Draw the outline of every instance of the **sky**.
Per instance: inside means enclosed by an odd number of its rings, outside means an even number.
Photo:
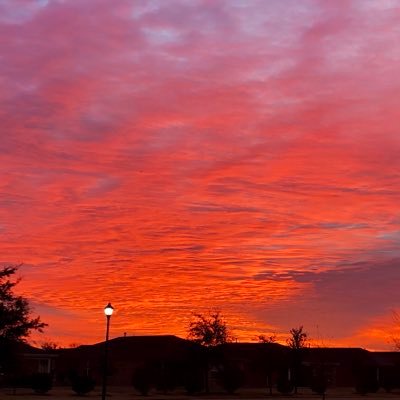
[[[111,337],[127,335],[174,334],[185,338],[192,313],[220,310],[237,341],[253,341],[258,334],[275,334],[283,343],[290,329],[302,324],[316,345],[364,347],[370,349],[393,349],[392,339],[398,330],[392,313],[400,308],[400,1],[344,0],[329,1],[301,0],[0,0],[0,265],[21,264],[17,291],[28,298],[35,312],[49,325],[44,334],[31,337],[37,343],[50,340],[65,345],[103,341],[105,326],[104,307],[110,300],[115,308],[111,323]]]

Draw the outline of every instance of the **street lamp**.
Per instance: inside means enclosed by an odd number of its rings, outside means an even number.
[[[104,309],[104,313],[106,316],[107,320],[106,329],[106,333],[104,351],[104,365],[103,372],[102,393],[102,400],[105,400],[106,396],[107,376],[108,351],[109,330],[111,314],[112,316],[114,309],[111,304],[112,303],[108,303]]]

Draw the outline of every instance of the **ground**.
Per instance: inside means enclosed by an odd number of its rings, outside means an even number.
[[[195,398],[200,400],[204,399],[209,400],[220,400],[273,399],[278,399],[283,400],[287,399],[298,400],[316,400],[322,397],[312,393],[307,389],[302,389],[298,395],[284,396],[277,394],[269,395],[266,390],[258,389],[243,389],[236,394],[232,395],[228,395],[224,393],[213,393],[206,395],[188,396],[183,392],[164,395],[157,393],[153,393],[145,398],[149,400],[189,400]],[[57,400],[71,400],[79,397],[75,395],[69,387],[55,387],[47,395],[41,395],[33,394],[31,389],[18,389],[15,396],[11,389],[0,389],[0,400],[48,400],[52,399]],[[367,398],[369,400],[389,400],[399,398],[400,391],[396,391],[392,393],[386,393],[382,391],[364,396],[356,394],[352,388],[335,388],[328,391],[326,396],[327,400],[333,400],[338,399],[342,400],[351,399],[351,400]],[[111,387],[107,396],[108,400],[140,400],[143,396],[138,395],[132,387]],[[95,400],[100,398],[101,394],[100,388],[96,388],[93,392],[83,398]]]

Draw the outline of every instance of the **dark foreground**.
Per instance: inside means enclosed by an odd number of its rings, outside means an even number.
[[[190,396],[185,393],[161,394],[156,392],[152,393],[145,397],[137,394],[132,387],[111,387],[107,396],[107,400],[138,400],[142,399],[153,400],[187,400],[200,399],[211,400],[215,399],[228,400],[265,399],[271,399],[316,400],[323,398],[321,396],[313,393],[308,388],[302,388],[297,395],[282,395],[277,393],[272,395],[267,394],[265,390],[261,389],[244,389],[235,394],[231,395],[224,393],[213,393]],[[86,396],[78,396],[72,392],[69,387],[57,387],[52,389],[49,393],[42,395],[34,394],[31,389],[18,389],[14,395],[12,389],[0,389],[0,399],[19,400],[75,400],[81,399],[96,400],[101,399],[101,393],[100,388],[97,388]],[[353,388],[334,388],[327,391],[326,396],[327,400],[333,400],[337,399],[344,400],[348,399],[373,400],[385,400],[398,399],[400,396],[400,391],[397,390],[391,393],[380,391],[363,396],[355,393]]]

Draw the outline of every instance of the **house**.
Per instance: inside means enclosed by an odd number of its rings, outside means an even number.
[[[108,376],[107,380],[109,385],[131,385],[134,372],[138,369],[147,366],[164,368],[168,364],[181,365],[201,352],[201,346],[189,341],[170,335],[160,336],[126,336],[108,340]],[[96,382],[101,382],[103,373],[105,342],[92,345],[85,345],[70,349],[60,349],[58,353],[56,380],[61,384],[69,381],[73,375],[87,375],[93,377]]]
[[[152,374],[160,374],[173,366],[175,375],[183,375],[196,364],[201,368],[208,364],[210,389],[217,387],[217,373],[225,365],[234,365],[243,372],[245,387],[264,388],[275,386],[279,376],[294,377],[296,367],[299,386],[309,386],[315,377],[322,372],[329,382],[330,386],[353,387],[361,375],[367,374],[369,379],[378,379],[382,385],[395,382],[400,376],[400,352],[372,352],[359,348],[302,348],[299,367],[294,366],[293,353],[289,347],[274,343],[228,343],[218,346],[210,351],[190,341],[171,335],[159,336],[128,336],[116,338],[109,341],[108,356],[108,385],[131,385],[134,372],[141,367],[151,367]],[[93,345],[80,346],[73,349],[57,349],[56,383],[65,384],[75,374],[92,376],[97,382],[101,382],[103,370],[105,343],[101,342]]]
[[[228,343],[209,349],[187,340],[171,335],[160,336],[125,336],[109,340],[108,346],[107,380],[109,385],[131,386],[133,375],[140,369],[145,369],[154,383],[164,379],[174,379],[174,386],[182,386],[189,374],[197,374],[200,379],[204,379],[204,371],[208,371],[208,383],[211,390],[220,389],[218,379],[219,371],[228,366],[233,366],[240,371],[244,378],[244,386],[254,388],[265,388],[275,386],[279,378],[292,378],[296,375],[299,386],[310,386],[312,382],[322,374],[329,382],[330,386],[345,387],[353,387],[361,379],[376,381],[384,388],[400,387],[400,352],[372,352],[359,348],[305,348],[301,350],[301,356],[295,358],[292,349],[276,343]],[[13,350],[18,354],[13,365],[4,365],[5,358],[0,359],[0,371],[17,371],[24,376],[39,372],[53,374],[56,384],[68,386],[75,375],[90,376],[101,385],[104,368],[105,342],[101,342],[91,345],[85,345],[75,348],[46,351],[21,343]]]
[[[216,364],[234,365],[242,370],[244,386],[254,388],[265,388],[270,385],[274,385],[278,377],[283,374],[287,377],[290,363],[290,351],[288,347],[275,343],[227,343],[219,346],[216,350],[217,355]]]
[[[33,375],[39,373],[53,374],[56,366],[56,360],[58,356],[55,352],[51,352],[37,348],[23,342],[18,342],[14,343],[2,343],[0,354],[0,379],[3,384],[7,384],[10,379],[14,381],[24,382],[25,378]]]

